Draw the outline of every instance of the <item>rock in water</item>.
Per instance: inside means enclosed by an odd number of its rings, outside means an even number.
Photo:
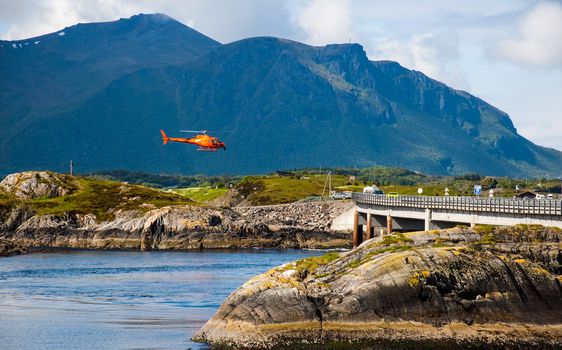
[[[383,239],[374,239],[347,253],[330,253],[326,256],[305,259],[273,269],[252,279],[230,295],[217,312],[193,339],[218,347],[267,348],[319,345],[330,348],[444,348],[473,347],[523,349],[553,349],[562,347],[562,281],[560,261],[562,235],[559,230],[519,226],[514,228],[499,228],[489,232],[460,229],[387,236]]]
[[[1,238],[0,239],[0,257],[5,257],[25,253],[26,249],[22,247],[9,241],[6,241]]]

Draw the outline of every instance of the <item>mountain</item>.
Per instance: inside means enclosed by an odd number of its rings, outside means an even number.
[[[314,47],[288,40],[268,37],[252,38],[222,45],[164,15],[140,15],[114,22],[77,25],[46,36],[14,42],[0,42],[1,103],[0,120],[4,127],[0,131],[0,173],[35,168],[63,171],[71,158],[81,172],[120,168],[150,172],[232,174],[260,173],[280,169],[322,166],[354,166],[393,165],[434,174],[456,174],[474,172],[491,175],[535,176],[562,172],[562,152],[535,145],[518,134],[508,115],[480,99],[389,61],[370,61],[359,44],[348,44]],[[213,153],[196,152],[192,146],[176,144],[162,145],[159,133],[160,128],[175,136],[178,129],[232,130],[219,136],[227,143],[228,151]]]
[[[19,158],[19,137],[37,137],[32,125],[46,118],[48,122],[53,116],[65,111],[73,111],[105,88],[113,80],[140,69],[184,63],[199,57],[219,43],[163,14],[146,15],[140,14],[127,19],[104,23],[80,24],[49,34],[24,40],[10,41],[0,41],[0,114],[0,121],[3,126],[0,130],[0,167],[11,171],[22,167],[6,160],[10,157]],[[59,155],[49,155],[49,159],[28,158],[24,163],[23,168],[35,167],[46,168],[60,167]],[[45,143],[48,148],[49,140],[39,139],[31,145],[31,152]],[[17,148],[8,150],[11,154],[7,155],[6,145],[11,143]]]

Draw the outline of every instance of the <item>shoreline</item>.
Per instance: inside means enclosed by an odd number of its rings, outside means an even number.
[[[253,349],[382,349],[394,350],[403,349],[456,349],[460,346],[464,349],[479,349],[483,347],[487,349],[559,349],[562,332],[562,324],[553,324],[487,323],[466,325],[466,323],[456,322],[437,327],[429,323],[401,321],[402,322],[384,321],[372,323],[298,322],[259,326],[255,328],[248,324],[234,321],[228,325],[229,329],[223,329],[225,333],[231,331],[242,332],[249,330],[259,333],[267,333],[268,344],[251,338],[240,338],[235,342],[226,340],[222,342],[207,342],[205,338],[198,335],[192,341],[207,344],[216,348],[238,348],[243,341],[245,349]]]
[[[318,203],[298,203],[266,208],[224,208],[181,206],[169,206],[144,212],[137,210],[120,210],[115,212],[112,220],[98,221],[95,215],[66,213],[59,215],[47,214],[39,215],[24,206],[2,214],[0,218],[0,240],[22,248],[49,250],[59,248],[138,250],[187,250],[264,248],[287,249],[344,249],[351,248],[351,232],[331,229],[332,224],[339,216],[345,216],[353,204],[344,202],[322,202]],[[11,254],[7,247],[4,254]]]
[[[128,248],[109,248],[105,249],[93,248],[63,247],[52,247],[47,246],[43,247],[28,247],[22,252],[4,256],[0,250],[0,258],[5,257],[9,257],[21,255],[37,254],[41,254],[83,252],[148,252],[152,253],[165,252],[190,253],[218,252],[227,253],[234,252],[257,251],[276,251],[280,252],[287,251],[317,251],[321,253],[336,251],[339,252],[344,252],[350,250],[345,248],[329,248],[325,249],[307,248],[282,248],[268,247],[222,248],[187,249],[158,249],[147,251],[142,251],[138,249]]]

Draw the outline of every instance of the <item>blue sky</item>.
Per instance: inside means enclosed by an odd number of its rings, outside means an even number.
[[[489,102],[509,114],[520,134],[538,144],[562,150],[562,0],[465,0],[392,1],[372,0],[222,0],[0,0],[0,39],[22,39],[54,31],[80,22],[109,21],[139,13],[164,13],[224,43],[254,36],[269,35],[288,38],[315,45],[350,41],[362,44],[371,60],[395,60],[408,68],[418,70],[455,88],[465,90]]]

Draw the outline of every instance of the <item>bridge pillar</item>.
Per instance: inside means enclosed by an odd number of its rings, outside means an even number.
[[[474,228],[476,225],[475,215],[473,213],[471,216],[470,228]]]
[[[393,229],[392,224],[393,226],[393,221],[392,216],[388,215],[387,218],[387,234],[391,234]]]
[[[425,209],[425,220],[424,229],[425,231],[429,231],[431,226],[431,210],[429,209]]]
[[[357,210],[356,209],[354,213],[353,240],[353,248],[357,247],[358,246],[362,243],[363,239],[363,224],[359,224],[359,214]]]
[[[370,212],[367,213],[366,233],[366,240],[372,239],[374,235],[374,228],[372,225],[372,217]]]

